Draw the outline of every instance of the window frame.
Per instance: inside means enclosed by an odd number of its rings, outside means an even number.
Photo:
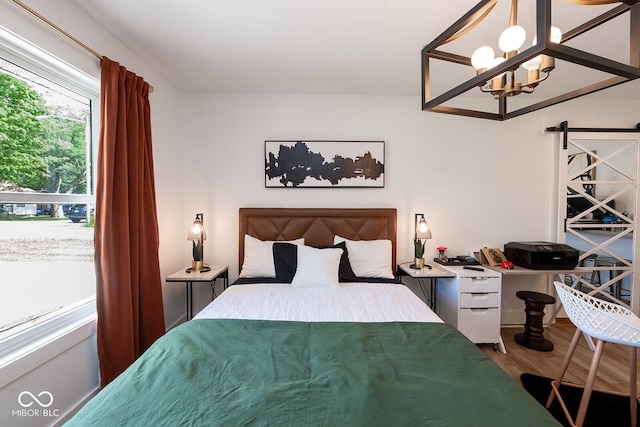
[[[76,92],[90,100],[90,129],[92,145],[91,150],[91,165],[97,165],[97,153],[99,121],[99,81],[39,48],[0,26],[0,57],[58,84]],[[43,204],[52,203],[75,204],[95,204],[95,194],[96,170],[94,166],[91,171],[91,194],[29,193],[0,192],[0,203],[23,203],[27,202]]]
[[[91,168],[91,183],[90,194],[28,193],[0,192],[0,203],[77,204],[95,204],[95,195],[97,168],[90,165],[97,165],[97,156],[99,121],[99,80],[77,69],[34,45],[12,32],[0,26],[0,57],[88,98],[90,102],[90,119],[91,149],[90,164],[86,166]],[[95,298],[87,298],[58,310],[46,317],[42,321],[8,336],[0,340],[0,388],[12,381],[19,375],[42,363],[42,356],[36,356],[38,349],[53,345],[66,335],[76,331],[65,339],[60,351],[68,345],[73,345],[69,340],[80,340],[95,332],[96,317]],[[54,358],[56,354],[47,354],[46,359]],[[3,369],[12,364],[12,370]]]
[[[48,360],[52,359],[71,347],[95,334],[97,326],[97,316],[94,298],[89,301],[83,301],[78,304],[70,306],[57,315],[22,331],[12,335],[0,341],[0,389],[14,381]],[[40,352],[46,349],[46,353]]]

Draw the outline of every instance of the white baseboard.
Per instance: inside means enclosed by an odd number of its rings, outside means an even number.
[[[187,321],[186,316],[186,314],[185,314],[180,317],[174,322],[167,327],[166,328],[166,332]]]
[[[62,426],[70,419],[90,400],[101,390],[97,387],[89,393],[82,399],[76,403],[73,407],[69,408],[66,412],[59,417],[53,425],[55,427]]]

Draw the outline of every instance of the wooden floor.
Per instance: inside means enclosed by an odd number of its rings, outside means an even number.
[[[502,337],[507,351],[506,355],[495,349],[493,345],[482,344],[478,345],[487,355],[512,377],[520,383],[520,374],[525,372],[553,378],[558,374],[559,369],[575,331],[573,324],[567,319],[558,319],[556,323],[545,329],[545,337],[554,343],[554,350],[550,352],[540,352],[526,348],[515,342],[514,337],[516,333],[522,332],[523,328],[502,328]],[[607,343],[604,347],[603,356],[600,363],[594,388],[621,393],[628,395],[629,391],[629,358],[630,353],[628,347]],[[581,386],[585,384],[593,353],[588,347],[585,340],[581,339],[568,370],[564,380]]]

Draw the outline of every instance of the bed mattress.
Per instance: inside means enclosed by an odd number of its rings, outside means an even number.
[[[294,288],[287,284],[271,284],[237,285],[231,286],[198,314],[195,318],[228,318],[262,320],[273,320],[315,322],[329,321],[334,322],[443,322],[440,318],[420,300],[404,285],[385,283],[342,283],[340,288],[335,289],[317,288]]]

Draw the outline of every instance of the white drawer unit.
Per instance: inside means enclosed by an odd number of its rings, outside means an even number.
[[[507,354],[500,334],[501,292],[501,273],[482,267],[482,271],[466,269],[461,266],[447,266],[446,268],[456,275],[452,278],[442,278],[437,281],[437,314],[447,323],[455,327],[474,343],[492,343],[499,346],[500,350]]]

